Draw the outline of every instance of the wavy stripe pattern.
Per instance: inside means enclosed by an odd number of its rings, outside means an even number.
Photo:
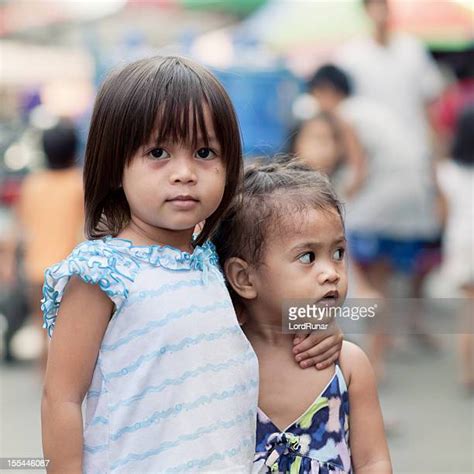
[[[231,309],[232,307],[231,302],[223,300],[225,301],[219,301],[213,304],[201,306],[195,305],[186,306],[174,311],[167,313],[162,319],[150,321],[142,328],[131,331],[125,336],[119,339],[112,344],[103,344],[101,347],[101,352],[113,351],[120,347],[129,343],[133,340],[148,334],[158,328],[161,328],[176,320],[196,313],[200,314],[204,314],[221,309]]]
[[[188,442],[193,441],[205,435],[218,431],[229,429],[238,424],[248,421],[256,416],[256,410],[248,410],[247,412],[229,420],[220,420],[210,425],[201,428],[191,433],[179,436],[173,441],[167,441],[160,444],[157,448],[140,453],[130,453],[123,457],[118,459],[111,464],[111,470],[115,470],[120,467],[131,463],[135,463],[146,459],[151,456],[156,456],[168,450],[182,445]]]
[[[204,395],[188,403],[180,403],[165,410],[157,411],[144,421],[139,422],[126,426],[111,434],[110,439],[116,442],[119,438],[128,433],[133,433],[139,430],[147,428],[169,418],[174,417],[182,413],[191,411],[204,405],[212,403],[216,401],[220,401],[235,397],[249,390],[258,388],[258,380],[255,379],[246,384],[238,384],[219,392],[215,392],[209,395]]]
[[[187,380],[210,372],[218,372],[230,369],[254,360],[255,355],[254,355],[253,351],[248,351],[241,356],[236,358],[232,358],[225,362],[216,364],[209,363],[192,370],[185,371],[183,374],[178,377],[164,380],[160,385],[147,387],[142,391],[135,395],[126,399],[120,401],[114,404],[109,405],[109,411],[113,412],[123,406],[128,406],[141,400],[151,393],[158,393],[166,389],[167,387],[181,385]]]
[[[168,344],[153,352],[141,356],[131,364],[116,371],[104,374],[104,378],[108,381],[114,378],[125,376],[135,371],[147,362],[153,361],[168,354],[175,354],[189,347],[198,345],[203,342],[211,342],[230,335],[234,335],[241,331],[239,327],[227,327],[213,333],[202,333],[195,337],[187,337],[175,344]]]
[[[204,458],[198,459],[194,459],[185,463],[165,470],[165,474],[172,474],[182,472],[193,472],[194,469],[202,469],[209,466],[216,461],[221,461],[235,456],[241,453],[245,449],[249,448],[253,451],[255,444],[253,437],[247,437],[240,442],[235,448],[229,449],[222,452],[216,452]],[[242,472],[246,472],[249,468],[246,466],[242,466]]]

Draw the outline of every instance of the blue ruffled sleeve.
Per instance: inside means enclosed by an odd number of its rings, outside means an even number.
[[[42,310],[44,319],[43,327],[48,330],[48,335],[52,336],[59,307],[67,284],[73,275],[79,276],[86,283],[98,285],[115,305],[115,312],[119,311],[128,296],[128,287],[133,282],[139,267],[137,261],[129,254],[109,245],[103,240],[84,241],[78,245],[66,259],[48,268],[45,272],[45,280],[43,288]]]

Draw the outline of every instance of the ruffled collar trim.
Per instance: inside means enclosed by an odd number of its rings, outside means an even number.
[[[108,236],[102,239],[107,245],[118,251],[125,251],[140,260],[149,262],[151,265],[158,266],[171,270],[194,270],[205,271],[210,266],[218,266],[218,258],[215,250],[215,246],[209,241],[205,242],[202,246],[197,245],[192,253],[182,251],[174,247],[167,245],[134,245],[131,240]]]

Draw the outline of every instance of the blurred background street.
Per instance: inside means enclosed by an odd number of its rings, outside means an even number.
[[[474,4],[469,0],[1,0],[0,9],[0,457],[41,457],[40,410],[42,375],[47,354],[39,304],[44,268],[63,258],[84,238],[81,171],[92,106],[97,88],[112,68],[140,58],[164,53],[189,56],[208,66],[226,87],[239,116],[246,160],[289,152],[306,164],[327,173],[345,204],[351,274],[350,289],[354,298],[461,298],[473,301],[474,285]],[[380,380],[380,394],[395,473],[474,473],[474,341],[471,303],[466,330],[453,329],[449,335],[436,334],[413,313],[413,333],[391,342],[378,335],[354,338],[368,353]],[[446,312],[446,321],[459,316]]]

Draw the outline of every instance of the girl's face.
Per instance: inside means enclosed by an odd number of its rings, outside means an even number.
[[[303,126],[295,142],[295,154],[308,166],[316,170],[322,171],[329,175],[333,172],[336,167],[341,152],[340,146],[337,142],[333,129],[327,121],[322,119],[316,119],[308,122]]]
[[[205,147],[204,140],[200,137],[195,148],[188,144],[180,143],[146,143],[134,155],[129,166],[124,169],[123,178],[123,187],[130,209],[132,220],[150,231],[159,230],[192,232],[196,224],[206,219],[218,208],[223,196],[226,179],[225,167],[219,144],[215,137],[213,124],[208,110],[206,108],[205,117],[209,146]]]
[[[282,232],[278,235],[272,234],[265,244],[263,263],[253,270],[257,296],[254,302],[254,314],[261,315],[269,322],[281,321],[281,309],[285,299],[310,299],[314,304],[341,305],[345,299],[347,291],[347,280],[345,250],[346,243],[341,218],[335,210],[323,210],[311,209],[306,213],[298,213],[291,217],[292,221],[286,223],[291,232]]]

